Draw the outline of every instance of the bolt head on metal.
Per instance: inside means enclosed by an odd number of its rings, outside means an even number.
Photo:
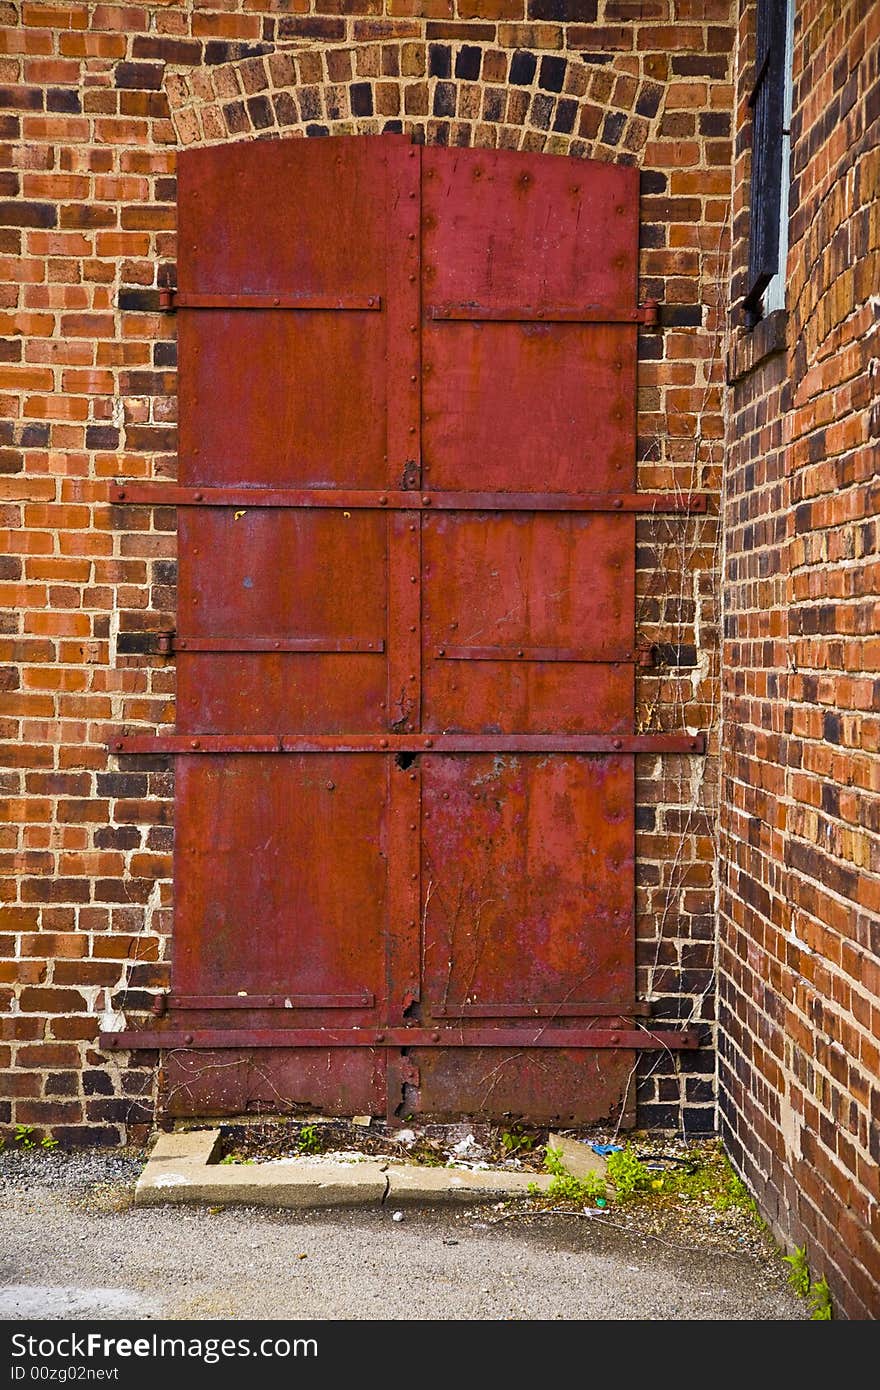
[[[197,738],[191,741],[191,747],[194,749],[198,749],[200,746],[200,742]]]
[[[193,1040],[193,1036],[190,1032],[184,1035],[184,1040],[186,1044],[192,1044]]]
[[[384,495],[381,495],[378,500],[380,505],[383,506],[387,505],[388,498]]]
[[[614,738],[612,742],[613,742],[613,747],[618,750],[622,748],[622,740],[618,738]]]
[[[381,748],[388,748],[388,740],[385,738],[383,738],[378,741]]]
[[[327,789],[331,791],[335,789],[335,784],[332,780],[328,780],[326,784]]]

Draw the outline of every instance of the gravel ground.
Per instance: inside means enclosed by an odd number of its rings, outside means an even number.
[[[0,1174],[5,1230],[0,1266],[0,1319],[281,1320],[804,1320],[809,1312],[786,1284],[787,1269],[770,1237],[747,1213],[713,1213],[698,1204],[633,1203],[591,1216],[534,1210],[534,1204],[405,1210],[366,1208],[304,1212],[255,1208],[133,1207],[133,1188],[145,1160],[144,1152],[87,1150],[71,1153],[0,1152]]]

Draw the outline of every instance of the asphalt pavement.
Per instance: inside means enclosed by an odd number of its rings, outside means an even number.
[[[232,1326],[245,1320],[366,1321],[563,1322],[661,1320],[793,1321],[808,1318],[808,1311],[786,1283],[788,1269],[771,1240],[737,1249],[730,1241],[695,1240],[693,1232],[653,1234],[611,1212],[585,1216],[535,1212],[524,1202],[428,1207],[384,1205],[342,1209],[296,1210],[266,1207],[135,1206],[132,1196],[145,1156],[93,1149],[74,1154],[5,1152],[0,1155],[0,1178],[4,1231],[0,1269],[0,1321],[202,1321]]]

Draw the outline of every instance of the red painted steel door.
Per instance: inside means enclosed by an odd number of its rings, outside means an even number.
[[[164,743],[177,751],[175,905],[172,993],[161,1025],[169,1112],[206,1115],[299,1104],[342,1113],[516,1116],[573,1123],[633,1114],[632,1077],[641,1008],[634,998],[634,755],[651,741],[634,737],[635,398],[638,171],[510,152],[422,149],[399,137],[257,143],[181,154],[179,180],[180,486],[164,494],[179,503],[178,735]]]

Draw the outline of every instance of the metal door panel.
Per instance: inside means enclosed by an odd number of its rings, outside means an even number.
[[[645,747],[698,748],[698,738],[634,736],[635,511],[657,505],[635,494],[636,324],[657,319],[636,305],[638,171],[625,167],[490,150],[418,149],[399,136],[318,141],[268,141],[180,154],[179,288],[169,301],[180,310],[180,487],[163,496],[179,503],[179,630],[163,640],[178,656],[178,734],[152,743],[181,755],[176,781],[175,920],[171,994],[158,1000],[156,1031],[108,1036],[107,1046],[165,1046],[163,1093],[171,1116],[307,1107],[334,1113],[469,1114],[569,1123],[634,1120],[634,1046],[694,1047],[693,1031],[652,1033],[634,993],[634,753]],[[120,502],[153,497],[150,484],[118,487]],[[120,735],[112,747],[140,751],[145,740]]]
[[[277,1048],[259,1050],[199,1049],[174,1048],[165,1054],[162,1070],[162,1087],[165,1109],[170,1118],[239,1116],[253,1112],[288,1113],[291,1107],[304,1113],[318,1112],[348,1116],[361,1113],[381,1114],[385,1105],[385,1052],[379,1048]]]
[[[472,1115],[509,1124],[519,1122],[572,1126],[611,1121],[630,1128],[635,1120],[635,1053],[628,1049],[600,1052],[584,1048],[576,1049],[529,1047],[529,1039],[540,1039],[540,1028],[525,1029],[523,1045],[514,1050],[449,1048],[432,1050],[413,1049],[408,1058],[411,1073],[419,1075],[419,1087],[407,1086],[402,1090],[400,1112],[452,1120]]]
[[[216,997],[251,995],[283,1001],[269,1011],[269,1026],[288,1027],[301,1014],[284,1006],[286,996],[329,998],[373,995],[375,1009],[384,1009],[387,878],[386,837],[387,768],[385,759],[364,755],[261,756],[248,754],[184,760],[178,770],[177,797],[186,810],[178,826],[175,850],[177,912],[190,929],[175,935],[173,945],[173,995]],[[342,1024],[351,1014],[334,1009],[334,1018]]]
[[[280,140],[178,152],[178,282],[181,292],[278,295],[293,293],[303,298],[383,295],[387,217],[385,183],[390,151],[409,148],[409,140],[387,136],[378,141],[341,137],[315,155],[318,143]]]
[[[423,152],[423,258],[427,308],[465,304],[481,308],[548,309],[555,307],[598,307],[625,312],[634,306],[636,296],[639,174],[636,168],[501,151],[427,149]]]
[[[581,733],[600,732],[623,733],[631,729],[634,686],[632,665],[590,665],[563,662],[449,661],[439,658],[426,662],[423,726],[427,731],[452,733],[474,730],[486,733]]]
[[[374,732],[385,728],[386,671],[382,655],[291,653],[211,653],[197,656],[181,653],[178,658],[178,722],[182,731],[198,731],[204,734],[225,733],[231,726],[244,735],[272,734],[294,728],[303,733],[340,733],[352,727]]]
[[[562,323],[426,322],[423,343],[423,449],[425,485],[435,489],[564,492],[625,490],[634,485],[635,400],[632,386],[635,364],[635,333],[629,326]]]
[[[624,1010],[634,991],[632,757],[504,756],[477,755],[426,759],[422,771],[423,1018],[463,1017],[492,1008],[499,1020],[521,1005],[564,1020],[567,1007],[577,1006],[576,1018],[585,1004],[616,1004]]]
[[[523,513],[445,513],[423,518],[424,653],[423,726],[431,731],[537,732],[623,732],[631,728],[634,696],[634,616],[634,518],[610,515]]]
[[[388,517],[377,511],[256,508],[194,508],[181,515],[179,526],[178,724],[182,732],[210,733],[340,732],[353,728],[375,731],[385,727],[387,694],[387,611]],[[240,650],[249,643],[263,650]]]
[[[380,312],[357,311],[205,309],[182,314],[179,339],[179,474],[181,483],[227,485],[314,487],[381,487],[387,484],[386,320]]]

